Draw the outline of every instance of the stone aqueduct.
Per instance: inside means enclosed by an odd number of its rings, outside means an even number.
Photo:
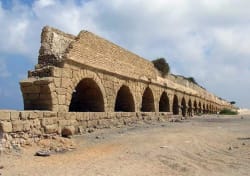
[[[184,116],[200,113],[215,113],[224,108],[233,108],[229,103],[208,92],[199,86],[188,81],[181,76],[169,75],[163,79],[152,63],[110,42],[91,33],[86,31],[82,31],[76,36],[64,33],[56,29],[49,27],[45,27],[42,32],[41,39],[41,47],[39,52],[38,63],[33,71],[28,71],[28,79],[20,81],[21,89],[23,96],[25,110],[45,110],[57,112],[159,112],[169,112],[175,115],[181,114]]]

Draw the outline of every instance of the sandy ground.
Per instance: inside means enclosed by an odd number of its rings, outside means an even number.
[[[39,148],[35,146],[24,148],[20,153],[5,154],[0,156],[0,165],[4,167],[0,172],[2,175],[25,176],[44,176],[49,175],[72,176],[83,176],[151,176],[153,175],[162,176],[245,176],[250,175],[250,116],[220,117],[209,117],[195,118],[178,123],[162,122],[150,124],[138,124],[132,127],[100,130],[81,136],[77,136],[72,139],[77,144],[77,149],[63,154],[56,154],[49,157],[42,157],[34,156],[34,154]]]

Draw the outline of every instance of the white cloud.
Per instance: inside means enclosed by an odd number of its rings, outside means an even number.
[[[233,95],[237,97],[233,91],[235,91],[242,95],[248,94],[237,82],[241,81],[245,87],[250,87],[249,78],[246,76],[249,75],[250,55],[250,38],[249,34],[250,28],[250,1],[246,0],[237,1],[233,0],[203,0],[199,1],[195,0],[156,0],[152,1],[136,0],[131,1],[117,0],[93,0],[89,1],[83,0],[78,3],[68,0],[37,0],[30,6],[15,2],[13,7],[7,10],[0,7],[0,25],[5,27],[0,29],[0,52],[26,55],[34,61],[38,52],[41,28],[45,25],[50,25],[58,28],[66,32],[72,33],[76,35],[81,29],[86,29],[104,37],[146,58],[153,59],[157,57],[166,57],[171,65],[173,71],[179,74],[183,74],[197,78],[197,81],[215,93],[222,93],[225,98],[229,97]],[[231,87],[230,92],[223,92],[222,88]],[[250,99],[250,97],[245,96],[245,99]],[[250,102],[246,105],[250,107]]]
[[[57,2],[54,0],[38,0],[35,2],[36,6],[38,6],[40,8],[44,8],[55,4]]]
[[[11,75],[9,71],[8,70],[7,66],[4,60],[0,58],[0,78],[6,78],[10,76]]]

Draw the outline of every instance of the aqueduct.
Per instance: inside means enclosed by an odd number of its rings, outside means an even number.
[[[17,145],[27,145],[52,135],[65,135],[65,131],[69,134],[81,134],[93,128],[99,128],[120,127],[124,125],[136,123],[139,121],[154,121],[173,119],[170,117],[180,118],[183,116],[191,116],[195,114],[215,113],[224,108],[234,108],[227,101],[223,100],[208,92],[203,88],[190,82],[181,76],[169,75],[163,78],[150,62],[118,46],[87,31],[82,31],[76,36],[70,35],[49,27],[45,27],[42,32],[38,63],[33,71],[28,71],[28,78],[20,82],[21,90],[23,95],[24,107],[25,111],[5,110],[0,110],[0,148],[11,148]]]
[[[155,68],[152,63],[104,39],[97,36],[90,32],[82,31],[76,36],[64,33],[56,29],[49,27],[45,27],[42,32],[41,39],[41,47],[39,52],[38,63],[35,67],[35,71],[29,71],[27,79],[20,82],[24,103],[24,110],[46,110],[58,112],[170,112],[176,115],[181,114],[184,116],[200,113],[215,113],[224,108],[231,108],[230,103],[221,99],[197,85],[192,83],[180,76],[170,75],[163,78]]]

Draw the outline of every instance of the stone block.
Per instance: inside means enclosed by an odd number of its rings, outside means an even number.
[[[30,115],[30,111],[21,111],[20,116],[21,121],[22,120],[26,120],[29,119]]]
[[[61,68],[53,67],[52,76],[55,77],[61,77],[61,72],[62,74],[61,70],[63,70]]]
[[[63,127],[61,131],[61,135],[64,137],[68,137],[74,135],[76,132],[76,130],[74,126],[67,126]]]
[[[79,121],[78,124],[80,126],[85,129],[86,129],[88,124],[87,121]]]
[[[97,120],[98,118],[96,113],[94,112],[89,112],[89,120]]]
[[[34,81],[34,84],[37,85],[49,85],[47,84],[52,83],[54,78],[50,77],[44,77],[40,78]]]
[[[90,128],[96,128],[98,124],[98,120],[89,120],[87,123],[87,127]]]
[[[64,68],[63,70],[62,68],[62,77],[67,78],[72,78],[72,74],[73,74],[71,69]]]
[[[38,119],[43,117],[43,112],[39,111],[31,111],[29,117],[29,119]]]
[[[45,133],[48,134],[54,133],[58,133],[58,129],[59,129],[57,124],[52,124],[54,125],[47,125],[43,128],[45,128]]]
[[[59,127],[69,126],[71,122],[69,121],[71,120],[59,120],[58,125],[59,123]]]
[[[1,131],[5,133],[13,132],[12,131],[12,123],[10,122],[2,122],[4,121],[0,122],[0,131]]]
[[[25,93],[25,98],[31,100],[38,100],[39,98],[39,94],[37,93],[27,93],[26,95]]]
[[[30,124],[32,128],[40,128],[41,127],[40,120],[39,119],[35,119],[31,121],[30,120]]]
[[[40,93],[43,94],[47,94],[51,92],[50,87],[46,85],[41,85],[40,88]]]
[[[21,87],[23,93],[40,93],[40,87],[39,86],[31,85],[33,86]]]
[[[70,120],[70,125],[76,126],[77,124],[78,126],[78,121],[76,120]]]
[[[61,78],[55,78],[54,81],[55,87],[57,88],[61,87]]]
[[[85,119],[84,118],[83,113],[79,112],[77,112],[76,115],[76,119],[77,121],[81,121]]]
[[[20,112],[16,111],[11,111],[11,118],[12,122],[14,120],[19,120],[20,116]]]
[[[107,118],[110,119],[116,119],[116,112],[108,112],[107,114]]]
[[[33,78],[28,78],[30,79],[26,79],[21,81],[20,82],[21,87],[28,87],[33,85],[33,82],[37,79]]]
[[[64,95],[58,95],[58,101],[59,105],[65,105],[66,103],[66,96]]]
[[[57,112],[49,111],[45,111],[44,113],[43,111],[43,116],[44,118],[57,117]]]
[[[85,112],[84,114],[83,112],[83,119],[87,121],[90,119],[90,113],[89,112]]]
[[[39,99],[42,100],[50,100],[51,98],[51,94],[49,93],[40,93],[39,95]]]
[[[101,128],[108,128],[112,126],[112,124],[113,124],[111,119],[102,119],[98,121],[98,127]]]
[[[61,83],[61,87],[66,88],[68,88],[72,83],[70,79],[71,78],[62,78]]]
[[[58,116],[57,116],[59,120],[67,119],[66,118],[66,116],[67,112],[58,112]]]
[[[53,117],[54,118],[44,118],[39,120],[41,120],[41,124],[43,127],[49,125],[57,124],[57,120],[58,122],[57,118]]]
[[[69,120],[76,120],[76,114],[78,113],[74,112],[68,112],[66,115],[66,119]]]
[[[56,90],[57,94],[62,95],[66,95],[67,93],[67,89],[65,88],[57,88]]]
[[[29,131],[31,130],[31,125],[30,121],[27,121],[27,120],[23,122],[23,131],[26,131],[24,132]]]
[[[11,119],[11,117],[10,119],[11,115],[10,111],[0,110],[0,120],[6,121]]]
[[[64,105],[58,105],[58,111],[61,112],[68,112],[68,108],[69,110],[68,106]]]
[[[15,120],[17,121],[13,121],[12,124],[12,128],[13,132],[19,132],[23,131],[23,121],[19,120]]]

